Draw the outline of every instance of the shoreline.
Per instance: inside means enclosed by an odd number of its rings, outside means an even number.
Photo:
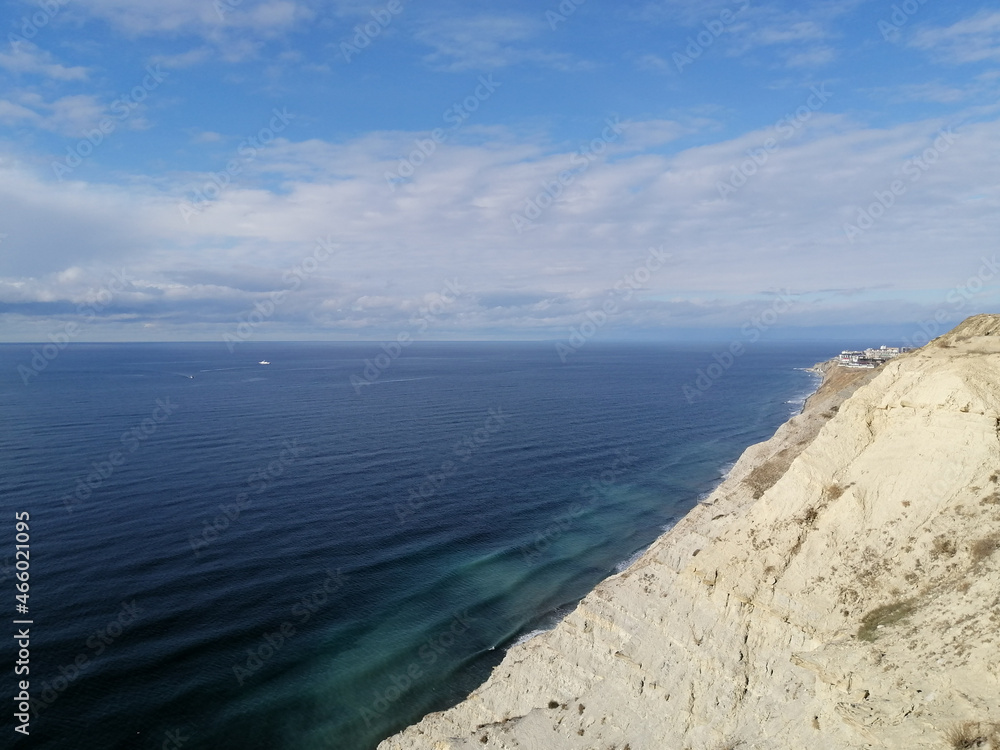
[[[747,447],[728,478],[626,571],[601,582],[557,628],[510,651],[488,680],[453,709],[431,715],[379,745],[379,750],[628,750],[819,747],[852,750],[880,747],[938,750],[946,745],[1000,749],[1000,669],[995,642],[1000,612],[1000,405],[1000,315],[979,315],[928,345],[871,370],[823,366],[825,377],[803,411],[780,426],[769,440]]]
[[[836,372],[838,359],[836,357],[815,364],[807,368],[794,368],[817,375],[821,378],[810,391],[802,398],[802,406],[776,428],[775,433],[764,441],[749,446],[734,460],[721,464],[718,480],[708,489],[700,493],[691,507],[682,515],[677,518],[647,545],[617,563],[609,574],[584,596],[572,603],[568,603],[556,609],[567,609],[550,628],[530,628],[521,635],[516,637],[506,649],[505,653],[516,647],[521,646],[556,629],[582,601],[604,582],[626,573],[634,566],[658,543],[677,528],[696,508],[710,499],[730,477],[734,469],[750,447],[768,442],[785,425],[793,419],[802,415],[809,407],[809,402],[819,391],[826,381],[828,372]],[[872,371],[866,370],[860,373],[870,378]],[[544,620],[549,612],[540,617],[536,623]],[[795,402],[786,401],[787,405]]]
[[[803,369],[822,377],[797,412],[779,426],[768,440],[748,446],[719,482],[684,515],[636,556],[628,567],[605,578],[550,630],[546,630],[511,645],[489,679],[454,707],[425,716],[422,720],[380,743],[377,750],[414,750],[431,746],[445,750],[467,747],[455,738],[470,735],[488,726],[508,724],[526,708],[525,697],[510,696],[510,670],[532,671],[530,665],[537,661],[552,663],[552,659],[567,659],[567,651],[558,642],[579,637],[581,630],[587,633],[588,625],[577,622],[586,611],[615,601],[622,586],[645,576],[644,569],[666,563],[676,573],[755,504],[762,494],[782,477],[794,459],[806,449],[847,398],[882,370],[848,370],[838,367],[836,357]],[[474,746],[499,747],[488,741]],[[591,681],[600,682],[596,669]],[[627,606],[622,613],[627,618],[631,617]],[[427,745],[432,737],[438,744]]]

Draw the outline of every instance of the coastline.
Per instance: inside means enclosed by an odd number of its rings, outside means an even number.
[[[746,449],[727,479],[625,572],[601,582],[556,629],[508,652],[489,680],[453,709],[429,716],[378,746],[380,750],[605,750],[829,748],[837,749],[974,747],[1000,749],[1000,663],[996,648],[1000,602],[1000,314],[971,317],[947,335],[870,371],[826,366],[823,381],[801,414],[786,421],[769,440]]]
[[[603,580],[553,628],[513,644],[487,681],[456,706],[424,717],[421,721],[380,743],[377,750],[415,750],[430,747],[440,750],[479,747],[528,747],[520,744],[494,744],[485,728],[506,726],[518,717],[525,718],[535,710],[546,709],[554,700],[531,699],[541,686],[511,686],[513,673],[530,684],[534,663],[552,664],[559,658],[571,663],[576,648],[565,648],[561,642],[577,639],[581,633],[593,632],[584,613],[609,602],[634,599],[622,588],[648,576],[645,569],[667,564],[675,574],[741,516],[782,477],[794,460],[808,447],[846,399],[877,375],[880,370],[850,370],[839,368],[836,357],[805,369],[822,377],[813,391],[805,398],[802,408],[779,427],[768,440],[748,446],[713,490],[640,554],[627,568]],[[595,669],[590,680],[575,675],[579,693],[584,691],[584,684],[602,682]],[[630,619],[631,603],[619,612]],[[579,717],[587,711],[583,703],[576,704]],[[620,626],[607,623],[613,630],[620,631]],[[563,701],[554,701],[565,709]]]
[[[796,404],[801,397],[802,406],[777,428],[771,438],[748,446],[735,461],[728,462],[721,467],[718,480],[711,487],[700,494],[695,504],[685,513],[676,518],[650,543],[615,565],[614,572],[597,584],[595,589],[608,580],[626,573],[642,560],[643,556],[672,532],[700,505],[709,501],[729,479],[749,448],[768,443],[781,428],[813,407],[811,400],[824,388],[822,408],[828,409],[847,398],[861,382],[851,387],[854,381],[868,381],[875,373],[871,370],[838,371],[851,374],[846,378],[839,378],[830,385],[830,374],[838,374],[837,357],[814,364],[810,367],[797,369],[818,375],[820,379],[811,390],[795,399]],[[562,607],[564,613],[549,627],[532,629],[519,636],[506,650],[509,651],[554,630],[573,610],[582,600]],[[825,401],[832,398],[829,404]]]

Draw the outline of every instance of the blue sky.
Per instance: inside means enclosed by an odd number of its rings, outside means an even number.
[[[904,336],[937,317],[950,322],[997,307],[995,258],[1000,230],[1000,10],[984,2],[789,1],[495,2],[296,0],[45,0],[2,3],[5,39],[0,39],[0,340],[41,342],[66,333],[72,340],[385,339],[407,332],[426,339],[565,339],[589,321],[606,338],[667,337],[741,328],[773,309],[774,330],[803,331],[876,325]]]

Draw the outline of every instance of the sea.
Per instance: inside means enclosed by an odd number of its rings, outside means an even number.
[[[0,746],[49,749],[366,750],[428,713],[452,706],[483,682],[511,646],[552,628],[600,581],[621,571],[718,484],[746,446],[765,439],[797,411],[819,380],[808,368],[839,353],[839,343],[748,343],[735,358],[728,343],[632,344],[593,341],[567,353],[550,343],[414,342],[405,348],[375,343],[144,343],[0,346],[0,601],[3,607]]]

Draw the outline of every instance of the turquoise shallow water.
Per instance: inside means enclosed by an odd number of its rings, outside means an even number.
[[[234,353],[214,344],[80,345],[69,347],[25,386],[16,367],[31,360],[32,346],[0,345],[0,447],[4,514],[31,513],[32,748],[160,748],[180,738],[185,749],[235,748],[368,750],[393,731],[458,700],[482,681],[512,642],[555,623],[579,598],[647,545],[706,493],[747,445],[765,438],[797,409],[816,380],[802,369],[839,351],[838,345],[755,345],[691,404],[682,392],[726,345],[587,345],[563,365],[550,344],[414,344],[359,393],[350,382],[380,350],[377,344],[244,344]],[[4,550],[0,585],[13,587],[11,553]],[[12,674],[3,691],[15,694]]]

